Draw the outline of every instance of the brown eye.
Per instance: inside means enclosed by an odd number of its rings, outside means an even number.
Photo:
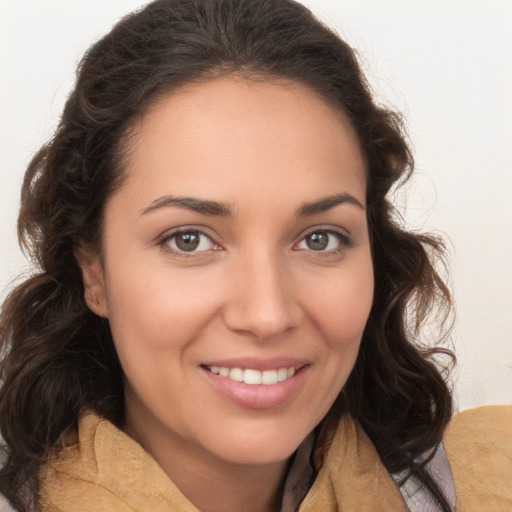
[[[312,231],[305,235],[295,247],[297,249],[318,252],[332,252],[341,251],[352,246],[352,241],[349,235],[336,229],[320,229],[316,231]]]
[[[192,230],[190,231],[184,231],[176,233],[166,238],[162,243],[169,247],[173,251],[179,253],[197,253],[211,250],[217,247],[210,237],[199,231]]]
[[[179,250],[188,252],[196,250],[200,242],[200,238],[199,233],[195,232],[188,232],[186,233],[181,233],[175,237],[176,245]]]
[[[323,230],[319,232],[311,233],[305,239],[306,244],[309,249],[317,251],[323,251],[328,247],[329,243],[329,234]]]

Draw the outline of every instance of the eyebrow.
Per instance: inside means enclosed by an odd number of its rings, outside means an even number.
[[[210,200],[203,200],[191,197],[165,196],[154,200],[153,203],[142,211],[142,215],[144,215],[158,209],[170,206],[176,206],[196,212],[204,215],[224,217],[234,217],[233,208],[228,204]],[[362,210],[366,208],[352,195],[345,193],[325,197],[315,201],[305,203],[298,208],[297,213],[297,218],[310,216],[327,211],[341,204],[350,204],[357,207]]]
[[[341,204],[349,204],[355,206],[364,211],[365,209],[361,202],[352,195],[346,193],[336,194],[337,195],[328,196],[316,201],[305,203],[298,209],[297,218],[310,216],[327,211]]]
[[[197,198],[188,197],[164,196],[153,201],[153,203],[142,211],[142,215],[144,215],[158,209],[169,206],[176,206],[196,212],[205,215],[225,217],[233,217],[233,209],[227,204],[214,201],[197,199]]]

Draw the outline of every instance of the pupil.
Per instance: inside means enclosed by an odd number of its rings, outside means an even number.
[[[194,250],[198,247],[200,240],[199,234],[196,232],[187,232],[189,233],[184,233],[177,236],[176,240],[176,244],[179,249],[183,251],[187,251],[189,252]]]
[[[310,249],[315,250],[322,250],[326,248],[328,244],[328,234],[325,232],[317,232],[319,233],[314,233],[308,236],[307,240],[307,244]]]

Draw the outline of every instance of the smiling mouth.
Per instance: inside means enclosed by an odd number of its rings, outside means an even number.
[[[216,375],[238,382],[243,382],[250,385],[274,385],[287,380],[294,376],[297,371],[295,367],[282,367],[277,369],[260,371],[255,369],[245,368],[247,369],[237,368],[232,368],[216,366],[208,366],[204,365],[203,367],[210,372]]]

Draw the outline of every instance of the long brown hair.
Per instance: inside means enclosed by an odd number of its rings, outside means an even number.
[[[401,227],[387,192],[408,177],[414,165],[399,116],[377,105],[357,63],[353,50],[333,32],[321,24],[304,6],[290,0],[158,0],[121,20],[108,35],[91,47],[80,63],[76,82],[52,140],[35,155],[26,172],[22,190],[18,232],[22,246],[34,262],[35,273],[10,292],[1,312],[0,417],[1,433],[5,442],[5,460],[0,473],[0,490],[21,511],[36,504],[37,471],[51,453],[59,447],[64,434],[75,431],[79,414],[85,408],[94,408],[115,422],[123,415],[123,373],[114,348],[108,321],[93,314],[86,306],[80,269],[73,254],[79,245],[100,245],[103,209],[110,195],[123,181],[123,159],[130,127],[157,97],[182,84],[233,73],[292,79],[308,86],[346,114],[358,136],[368,167],[367,205],[375,275],[375,298],[354,369],[335,406],[336,414],[350,413],[363,425],[389,472],[407,471],[421,480],[447,511],[446,500],[418,457],[438,445],[451,414],[451,398],[442,369],[432,357],[443,349],[425,348],[417,341],[418,330],[432,307],[448,311],[451,298],[433,263],[442,252],[442,242],[431,236],[414,234]]]

